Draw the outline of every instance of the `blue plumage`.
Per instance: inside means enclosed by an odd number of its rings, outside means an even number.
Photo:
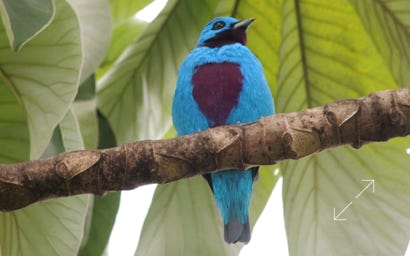
[[[196,47],[188,56],[181,66],[174,98],[172,111],[174,125],[179,135],[191,134],[208,128],[225,124],[233,124],[251,122],[274,113],[273,99],[265,78],[261,64],[246,46],[246,30],[253,19],[239,21],[230,17],[219,17],[210,21],[202,31]],[[242,172],[238,170],[228,170],[204,176],[207,180],[211,188],[224,223],[224,233],[225,241],[229,243],[242,242],[247,243],[250,239],[250,231],[248,217],[248,212],[252,191],[252,184],[258,168],[253,168]]]

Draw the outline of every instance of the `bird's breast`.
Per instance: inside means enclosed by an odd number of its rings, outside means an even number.
[[[192,78],[193,90],[193,96],[201,111],[210,122],[210,127],[226,124],[226,121],[231,111],[238,103],[240,93],[242,89],[243,77],[239,64],[228,62],[224,62],[220,63],[209,63],[195,67]]]

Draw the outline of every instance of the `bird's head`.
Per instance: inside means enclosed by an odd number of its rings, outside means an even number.
[[[234,18],[230,17],[218,17],[210,21],[201,32],[197,45],[198,46],[219,47],[227,44],[240,43],[245,45],[247,40],[246,31],[248,27],[255,19],[253,18],[247,19],[240,21]]]

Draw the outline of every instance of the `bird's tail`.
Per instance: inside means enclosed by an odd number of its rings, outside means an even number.
[[[247,243],[250,241],[251,233],[249,224],[249,220],[247,219],[245,223],[242,224],[236,217],[233,217],[228,223],[224,225],[224,240],[228,243],[234,243],[238,242]]]
[[[232,170],[228,170],[211,174],[210,184],[212,188],[216,202],[221,214],[224,224],[224,238],[227,243],[234,243],[238,242],[247,243],[250,241],[251,233],[249,225],[248,213],[248,209],[252,192],[252,184],[256,174],[257,170],[250,169],[246,171]]]

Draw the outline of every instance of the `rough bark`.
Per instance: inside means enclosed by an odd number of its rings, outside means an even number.
[[[232,168],[244,169],[256,165],[269,165],[285,159],[297,159],[333,147],[349,144],[357,148],[368,142],[383,141],[399,136],[407,136],[410,132],[410,87],[398,90],[378,92],[358,99],[344,100],[299,112],[275,115],[247,124],[218,127],[194,134],[168,140],[142,141],[102,150],[66,152],[55,157],[14,164],[0,165],[0,210],[8,211],[24,207],[32,203],[45,199],[87,193],[102,195],[109,191],[129,190],[150,183],[165,183],[218,170]]]

